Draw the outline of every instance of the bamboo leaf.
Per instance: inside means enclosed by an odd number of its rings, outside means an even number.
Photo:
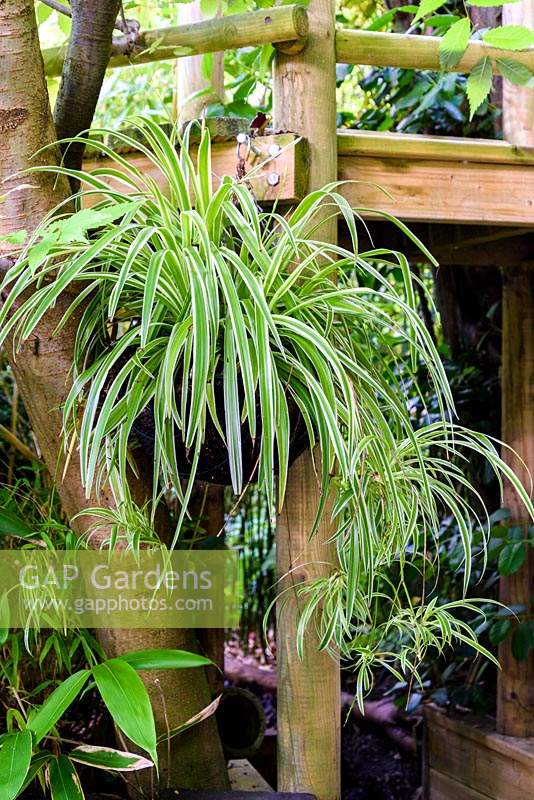
[[[106,770],[122,772],[130,772],[137,771],[153,767],[153,763],[149,760],[136,754],[117,750],[112,748],[99,746],[84,745],[71,750],[68,757],[73,761],[84,765]]]
[[[32,734],[27,730],[7,735],[2,741],[0,753],[0,797],[4,800],[13,800],[19,793],[25,781],[30,765],[32,750]]]
[[[50,788],[52,800],[84,800],[84,793],[80,781],[73,763],[65,755],[61,755],[51,761],[48,767],[48,781]]]
[[[118,657],[121,661],[124,661],[136,670],[185,669],[212,665],[212,661],[202,655],[185,651],[172,649],[148,649],[143,651],[126,653]]]
[[[120,658],[115,658],[107,661],[94,667],[92,671],[97,687],[106,705],[116,724],[130,740],[148,752],[155,764],[157,764],[156,736],[154,719],[149,697],[144,685],[132,666]]]
[[[34,744],[36,745],[48,734],[82,690],[90,674],[90,670],[81,670],[68,677],[57,687],[38,710],[29,718],[27,728],[34,734]]]

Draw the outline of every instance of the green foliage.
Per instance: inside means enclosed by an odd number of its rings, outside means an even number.
[[[492,83],[492,66],[489,57],[483,57],[475,66],[471,72],[467,80],[467,96],[469,101],[470,111],[470,120],[471,120],[490,92]]]
[[[439,51],[439,58],[442,69],[446,70],[451,69],[459,63],[464,53],[470,38],[472,30],[470,20],[465,17],[453,23],[441,41]]]
[[[496,65],[499,72],[504,78],[517,85],[526,86],[532,82],[532,73],[526,66],[517,62],[512,59],[505,58],[496,59]]]
[[[506,25],[485,31],[483,34],[483,41],[490,46],[503,49],[515,50],[519,51],[527,49],[534,44],[534,31],[525,27],[516,25]]]
[[[146,688],[133,667],[124,660],[117,658],[98,665],[93,669],[93,676],[99,691],[116,724],[127,737],[133,742],[149,753],[154,763],[157,764],[156,737],[155,725],[150,701]]]
[[[74,765],[68,757],[61,755],[56,758],[51,759],[48,769],[48,782],[50,787],[52,800],[84,800],[84,795],[82,787]]]
[[[505,65],[498,64],[500,60],[483,57],[474,68],[467,82],[467,97],[469,102],[471,119],[491,92],[494,60],[501,74],[508,73],[515,84],[526,85],[532,78],[532,73],[527,67],[511,59],[505,59]],[[440,41],[439,54],[440,64],[443,70],[455,69],[465,52],[473,32],[469,15],[458,19],[456,15]],[[505,25],[482,31],[481,33],[484,43],[495,48],[521,51],[529,48],[534,42],[534,30],[518,25]],[[430,15],[444,4],[427,0],[422,0],[413,23],[425,26],[432,23]],[[485,0],[474,0],[470,5],[485,6],[501,5],[501,3]]]
[[[0,759],[0,785],[2,800],[12,800],[17,796],[23,785],[30,766],[32,747],[32,734],[27,730],[7,735],[1,742]]]
[[[157,767],[157,744],[153,712],[147,691],[136,670],[147,669],[190,668],[212,663],[207,659],[182,651],[163,651],[147,650],[128,654],[96,664],[92,668],[78,671],[59,683],[40,706],[35,706],[29,715],[17,714],[16,720],[19,730],[0,736],[0,795],[3,800],[13,800],[38,777],[45,779],[50,789],[53,800],[76,800],[83,797],[83,790],[75,768],[76,763],[110,771],[130,772]],[[79,698],[91,677],[94,681],[115,723],[127,737],[147,751],[151,759],[107,747],[82,745],[61,753],[65,744],[57,733],[56,726],[71,705]],[[213,704],[183,726],[184,730],[215,711]],[[43,739],[55,741],[55,754],[38,748]]]
[[[346,112],[338,114],[339,124],[360,129],[385,131],[394,130],[401,132],[461,136],[493,137],[497,112],[486,100],[479,108],[470,123],[466,97],[466,77],[456,73],[439,74],[396,68],[370,69],[359,81],[358,85],[364,93],[364,109],[356,114]]]
[[[371,682],[373,665],[383,664],[395,674],[414,673],[431,650],[441,652],[455,640],[490,656],[458,610],[474,611],[476,601],[409,602],[404,576],[409,564],[422,558],[423,575],[431,567],[439,549],[440,517],[448,513],[458,529],[462,556],[464,593],[470,585],[473,521],[488,514],[463,472],[473,454],[486,459],[491,470],[511,482],[532,514],[530,499],[489,438],[451,423],[452,396],[439,354],[419,315],[413,279],[403,253],[386,249],[361,251],[355,222],[359,209],[351,209],[333,184],[309,195],[288,215],[261,211],[244,185],[227,177],[216,190],[211,189],[210,140],[203,130],[195,166],[188,151],[189,129],[182,143],[147,119],[138,121],[140,149],[160,171],[170,190],[165,196],[154,181],[104,145],[97,145],[122,171],[122,179],[132,191],[128,198],[105,181],[118,175],[113,165],[93,175],[75,175],[101,197],[92,210],[93,229],[86,226],[88,215],[69,217],[67,242],[57,213],[46,219],[6,277],[2,290],[10,293],[2,312],[2,338],[12,329],[18,342],[27,338],[61,293],[75,286],[77,294],[65,317],[83,306],[77,337],[74,383],[64,410],[66,434],[77,431],[83,479],[88,489],[109,479],[128,497],[129,444],[134,420],[152,403],[156,432],[154,477],[180,490],[180,468],[176,460],[175,437],[179,434],[191,454],[191,471],[173,543],[179,540],[208,418],[226,442],[234,491],[240,495],[250,478],[243,471],[241,431],[245,422],[254,438],[261,418],[258,482],[272,515],[284,496],[292,429],[288,400],[297,406],[305,422],[310,446],[320,445],[315,460],[323,497],[316,514],[319,521],[330,494],[338,556],[330,577],[299,587],[305,602],[296,643],[300,652],[309,623],[319,626],[322,648],[338,650],[357,670],[359,703]],[[414,430],[404,387],[407,367],[413,373],[424,368],[437,402],[436,421]],[[351,249],[314,240],[314,233],[326,208],[343,216],[351,238]],[[104,696],[114,682],[127,681],[131,672],[123,664],[96,669],[95,677]],[[121,725],[153,755],[154,740],[147,725],[136,731],[127,706],[121,704]],[[213,386],[222,371],[225,417],[219,420]],[[432,256],[404,225],[384,214],[418,245],[428,260]],[[399,652],[388,648],[391,637],[404,641]],[[31,288],[35,290],[8,316],[16,301]],[[118,138],[127,145],[135,141],[123,132]],[[279,471],[278,504],[273,473]],[[388,577],[392,568],[398,571],[394,584]],[[388,278],[388,269],[397,273],[397,283]]]

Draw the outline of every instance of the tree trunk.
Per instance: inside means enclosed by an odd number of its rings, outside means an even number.
[[[9,177],[32,164],[57,163],[58,151],[52,148],[32,160],[34,151],[56,140],[51,116],[36,25],[33,0],[0,0],[0,182],[7,196],[1,207],[0,235],[23,229],[31,231],[54,206],[69,194],[66,182],[44,174]],[[68,391],[74,337],[79,315],[74,316],[60,336],[53,337],[53,331],[70,301],[65,295],[13,360],[13,353],[8,351],[21,396],[48,469],[56,477],[58,491],[65,512],[70,519],[86,506],[112,504],[112,497],[105,494],[87,499],[81,483],[77,451],[72,452],[65,473],[60,409]],[[225,788],[227,784],[226,768],[214,720],[210,718],[173,742],[170,764],[166,758],[166,747],[162,749],[161,775],[163,784],[199,788]],[[203,670],[177,671],[148,674],[146,682],[153,697],[157,728],[164,732],[167,722],[173,727],[191,717],[209,702],[209,692]],[[172,647],[194,650],[195,643],[191,630],[108,631],[102,638],[109,654],[148,647]],[[0,241],[0,257],[10,257],[14,247]],[[87,523],[81,518],[74,527],[77,533],[83,533]]]

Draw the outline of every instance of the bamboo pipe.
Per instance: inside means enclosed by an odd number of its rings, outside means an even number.
[[[338,63],[357,64],[364,65],[440,71],[439,55],[440,37],[355,30],[336,30],[336,53]],[[526,66],[534,72],[534,47],[524,51],[515,51],[493,48],[479,41],[471,40],[464,55],[458,64],[451,71],[469,73],[482,57],[487,56],[492,60],[492,68],[496,71],[494,60],[498,58],[510,58]]]
[[[123,40],[119,39],[114,44],[108,68],[115,68],[226,50],[255,45],[276,44],[283,50],[287,47],[293,52],[303,45],[308,32],[308,19],[306,10],[300,5],[286,5],[248,13],[226,16],[178,26],[145,31],[138,34],[133,52],[127,52]],[[48,77],[60,75],[66,50],[66,46],[43,49],[45,73]]]

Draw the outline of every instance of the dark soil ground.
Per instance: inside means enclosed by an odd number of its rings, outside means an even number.
[[[418,800],[420,783],[420,770],[417,758],[401,751],[384,735],[378,730],[372,730],[358,724],[350,718],[342,727],[342,800]],[[248,688],[260,697],[266,714],[267,729],[276,730],[276,696],[272,693],[262,691],[259,687],[248,684]],[[276,774],[275,747],[271,745],[268,749],[268,760],[260,756],[252,759],[253,764],[273,786]]]

